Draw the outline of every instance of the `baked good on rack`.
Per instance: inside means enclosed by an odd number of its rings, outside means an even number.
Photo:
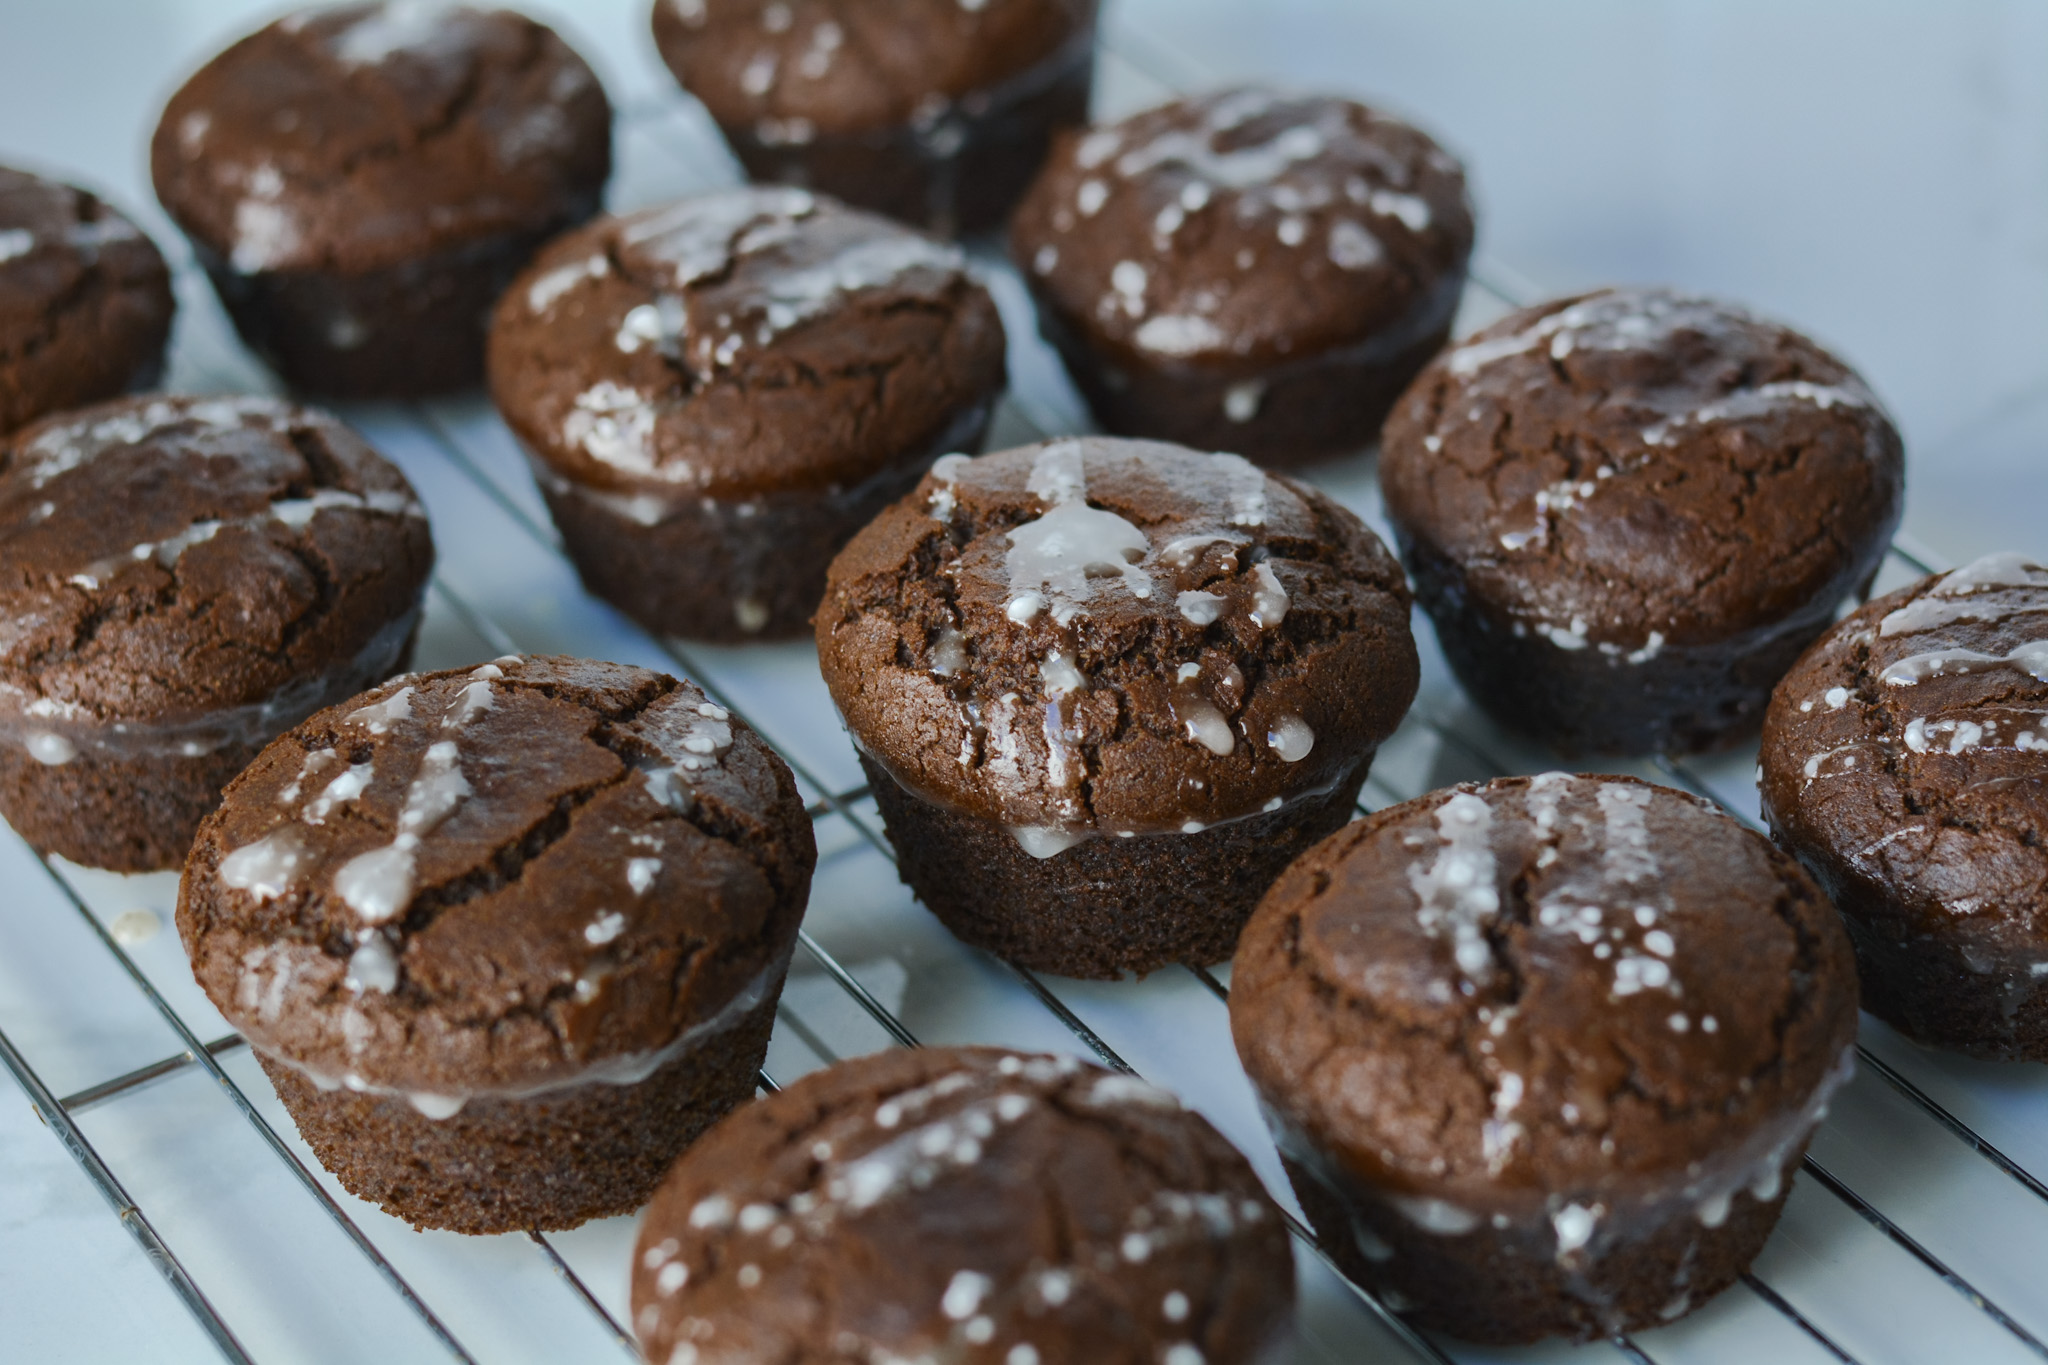
[[[1422,1327],[1490,1343],[1597,1337],[1661,1326],[1705,1303],[1745,1271],[1775,1225],[1811,1134],[1851,1068],[1857,1019],[1854,959],[1835,912],[1794,860],[1703,801],[1631,779],[1548,774],[1445,789],[1382,811],[1324,841],[1281,877],[1246,930],[1234,964],[1230,1009],[1234,1036],[1305,1212],[1343,1271]]]
[[[1032,177],[1055,131],[1085,122],[1091,93],[1097,0],[899,0],[882,7],[863,0],[655,0],[651,23],[660,54],[681,85],[704,104],[752,179],[809,187],[947,236],[998,229]]]
[[[1295,1289],[1287,1231],[1248,1163],[1205,1121],[1150,1084],[1070,1060],[985,1048],[929,1049],[875,1054],[813,1073],[726,1119],[678,1161],[643,1220],[632,1266],[634,1329],[650,1362],[952,1360],[1000,1365],[1250,1365],[1284,1328]]]
[[[738,187],[600,221],[549,246],[501,303],[491,335],[491,386],[500,411],[529,453],[543,494],[586,585],[654,632],[706,639],[784,638],[805,633],[832,556],[862,524],[909,489],[938,455],[979,446],[1005,375],[1005,337],[994,304],[956,249],[888,221],[797,189]]]
[[[1566,753],[1645,754],[1713,749],[1755,731],[1774,684],[1848,597],[1867,590],[1902,512],[1903,460],[1900,438],[1881,405],[1853,370],[1802,335],[1723,303],[1659,289],[1612,289],[1522,309],[1444,353],[1417,379],[1386,423],[1379,473],[1388,511],[1421,601],[1458,679],[1492,717]]]
[[[420,0],[303,10],[268,25],[217,55],[172,97],[152,138],[151,165],[158,199],[189,238],[243,339],[298,390],[345,398],[422,396],[473,386],[482,378],[485,325],[499,293],[542,243],[597,212],[610,168],[610,108],[593,72],[551,30],[516,13]]]
[[[334,417],[269,398],[156,398],[126,399],[46,419],[0,442],[0,812],[33,847],[85,864],[131,872],[176,867],[225,785],[273,738],[308,715],[405,667],[434,554],[427,520],[405,478]]]
[[[157,383],[175,307],[165,263],[153,243],[124,215],[86,191],[0,165],[0,436],[44,414],[93,403]]]
[[[476,1233],[563,1227],[638,1208],[691,1138],[754,1091],[817,852],[791,773],[755,734],[692,685],[638,668],[573,659],[508,656],[476,668],[402,677],[313,717],[268,747],[233,785],[198,837],[179,892],[178,925],[201,987],[253,1047],[308,1144],[346,1188],[416,1225]]]
[[[1475,228],[1461,167],[1424,133],[1395,118],[1347,100],[1245,88],[1179,101],[1061,140],[1012,222],[1011,250],[1038,303],[1041,326],[1106,430],[1240,452],[1264,464],[1289,465],[1368,448],[1398,393],[1446,340],[1461,295]]]
[[[1765,720],[1760,775],[1763,810],[1775,835],[1825,887],[1842,913],[1857,954],[1864,1007],[1922,1043],[2001,1060],[2048,1061],[2048,566],[2015,553],[1999,553],[1876,600],[1836,625],[1803,656],[1778,686]]]
[[[1154,443],[1082,437],[938,464],[912,495],[885,511],[835,560],[816,624],[823,676],[862,756],[906,882],[954,933],[1017,964],[1097,978],[1225,959],[1259,896],[1294,856],[1348,820],[1371,758],[1414,699],[1418,677],[1406,586],[1392,557],[1356,517],[1324,495],[1234,457]]]

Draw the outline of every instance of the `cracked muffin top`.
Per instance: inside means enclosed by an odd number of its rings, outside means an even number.
[[[835,560],[816,620],[822,672],[857,744],[908,789],[938,804],[1010,826],[1071,834],[1176,832],[1242,817],[1330,787],[1355,771],[1397,724],[1417,690],[1418,662],[1409,626],[1410,598],[1398,565],[1357,517],[1321,493],[1240,459],[1151,442],[1081,437],[938,464],[913,493],[874,520]]]
[[[1255,1359],[1281,1328],[1294,1291],[1290,1247],[1282,1220],[1248,1164],[1207,1122],[1152,1085],[1071,1060],[977,1047],[878,1053],[816,1072],[723,1120],[681,1157],[644,1218],[633,1264],[635,1328],[648,1360],[944,1360],[1037,1365],[1234,1365]]]
[[[1774,830],[1849,908],[1895,907],[1899,940],[1931,934],[1972,945],[1962,951],[1971,968],[1988,973],[2012,960],[2048,961],[2048,602],[2048,568],[2006,552],[1927,579],[1864,606],[1815,643],[1778,686],[1766,719],[1761,760],[1763,805]]]
[[[1538,305],[1512,314],[1442,354],[1414,382],[1385,425],[1380,470],[1387,506],[1406,549],[1457,565],[1474,595],[1518,629],[1548,636],[1567,650],[1594,644],[1622,650],[1714,643],[1780,622],[1815,601],[1840,601],[1873,570],[1903,505],[1903,457],[1900,437],[1877,399],[1846,365],[1797,332],[1717,302],[1659,289],[1614,289]]]
[[[1351,824],[1300,859],[1271,889],[1239,942],[1230,1000],[1233,1032],[1249,1075],[1304,1160],[1335,1162],[1348,1177],[1411,1202],[1403,1211],[1439,1231],[1467,1231],[1483,1213],[1526,1219],[1561,1213],[1551,1196],[1575,1196],[1593,1217],[1688,1199],[1711,1227],[1737,1189],[1773,1198],[1782,1166],[1805,1140],[1845,1070],[1857,1023],[1857,980],[1847,937],[1834,910],[1792,858],[1703,801],[1629,778],[1550,774],[1440,790]]]
[[[629,495],[720,496],[849,490],[869,479],[928,462],[976,429],[1004,383],[1005,341],[996,308],[957,250],[885,219],[798,189],[748,187],[718,191],[589,225],[554,242],[507,293],[493,323],[490,359],[491,392],[508,423],[536,458],[577,484]]]
[[[848,135],[936,119],[956,102],[970,114],[986,113],[993,93],[1049,59],[1086,41],[1093,29],[1097,0],[897,0],[884,8],[859,0],[655,0],[652,31],[664,62],[721,124],[765,124],[793,143],[818,135]]]
[[[44,420],[0,445],[0,716],[28,718],[41,732],[76,743],[75,729],[144,721],[155,727],[191,727],[203,753],[215,738],[260,743],[312,710],[382,677],[411,633],[434,556],[428,522],[405,477],[337,419],[270,398],[133,398]],[[199,737],[215,719],[238,734]]]
[[[579,218],[595,207],[610,169],[610,107],[591,69],[549,29],[517,13],[411,0],[303,11],[278,20],[216,55],[173,96],[152,139],[151,164],[157,195],[179,226],[241,273],[273,270],[363,273],[494,236],[542,229],[572,210]]]
[[[1250,372],[1343,347],[1372,347],[1390,357],[1442,327],[1455,308],[1475,233],[1461,166],[1423,132],[1391,116],[1347,100],[1242,87],[1168,104],[1103,127],[1065,135],[1015,216],[1011,250],[1036,292],[1063,321],[1115,355],[1152,365],[1185,364],[1229,372]]]
[[[753,732],[690,684],[635,667],[572,659],[509,656],[477,668],[402,677],[315,716],[266,747],[200,828],[181,886],[177,922],[201,987],[252,1045],[331,1086],[442,1097],[529,1093],[585,1079],[641,1080],[690,1039],[753,1006],[784,968],[807,897],[816,846],[790,771]]]
[[[90,193],[0,165],[0,436],[44,413],[77,407],[154,382],[175,309],[168,273],[158,249],[126,217]]]

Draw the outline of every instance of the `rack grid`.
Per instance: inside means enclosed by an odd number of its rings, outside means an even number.
[[[2048,1358],[2048,1148],[2039,1137],[2048,1096],[2040,1077],[1927,1054],[1866,1018],[1857,1075],[1820,1131],[1776,1238],[1741,1284],[1698,1314],[1658,1331],[1575,1349],[1483,1350],[1419,1333],[1373,1297],[1341,1280],[1299,1216],[1227,1039],[1228,969],[1170,969],[1144,981],[1104,984],[1042,978],[952,941],[898,883],[876,811],[805,646],[709,647],[650,637],[582,593],[510,436],[480,399],[347,409],[343,414],[407,471],[431,513],[439,550],[418,664],[441,668],[509,652],[581,652],[688,675],[764,735],[796,772],[817,829],[821,854],[811,913],[780,1009],[761,1089],[844,1056],[928,1040],[1063,1049],[1177,1090],[1249,1153],[1286,1212],[1300,1252],[1302,1309],[1288,1360],[1530,1361],[1612,1357],[1633,1362]],[[182,1199],[159,1224],[88,1131],[90,1118],[198,1076],[219,1092],[209,1117],[288,1178],[262,1197],[295,1203],[292,1230],[319,1229],[369,1277],[397,1325],[376,1338],[398,1359],[638,1358],[623,1304],[632,1221],[619,1218],[564,1234],[472,1239],[416,1233],[346,1194],[315,1164],[236,1037],[195,990],[172,934],[141,941],[127,922],[139,900],[160,929],[176,890],[171,875],[124,879],[39,857],[6,833],[0,867],[25,888],[0,903],[0,951],[9,951],[27,915],[74,915],[107,968],[98,985],[131,993],[176,1040],[176,1050],[61,1096],[22,1047],[0,1030],[0,1061],[226,1360],[280,1358],[312,1328],[291,1325],[291,1305],[258,1314],[207,1235],[206,1271],[181,1259],[169,1227],[193,1224]],[[1556,766],[1494,727],[1460,697],[1423,625],[1424,686],[1413,712],[1380,753],[1359,805],[1362,812],[1456,781]],[[614,187],[630,203],[731,181],[737,175],[702,111],[680,94],[628,103],[619,113],[623,163],[640,181]],[[1013,380],[990,449],[1088,426],[1035,331],[1021,281],[991,247],[973,250],[1011,330]],[[1110,20],[1099,45],[1104,101],[1112,112],[1211,84],[1206,73],[1167,46]],[[202,301],[206,283],[188,258],[177,267],[187,321],[175,372],[199,391],[269,387]],[[1616,766],[1711,799],[1754,827],[1753,752]],[[1459,328],[1476,326],[1542,292],[1500,261],[1476,264]],[[1386,534],[1369,460],[1355,460],[1308,475]],[[1901,539],[1879,580],[1881,591],[1939,567],[1931,555]]]

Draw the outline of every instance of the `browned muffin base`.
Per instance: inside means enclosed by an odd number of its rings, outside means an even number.
[[[1489,1345],[1523,1345],[1558,1336],[1580,1342],[1663,1326],[1704,1305],[1739,1279],[1760,1252],[1779,1218],[1805,1146],[1788,1163],[1780,1194],[1766,1202],[1738,1192],[1721,1227],[1708,1229],[1689,1213],[1681,1213],[1646,1237],[1628,1240],[1604,1256],[1568,1267],[1559,1263],[1548,1225],[1533,1235],[1526,1229],[1481,1227],[1458,1238],[1427,1234],[1390,1211],[1345,1199],[1296,1160],[1283,1156],[1283,1166],[1319,1241],[1347,1278],[1393,1305],[1414,1326]],[[1361,1225],[1393,1252],[1378,1262],[1363,1255],[1354,1229]]]
[[[827,568],[842,546],[885,507],[911,492],[941,449],[840,494],[764,496],[746,500],[753,513],[741,516],[735,503],[690,500],[652,526],[624,515],[543,469],[538,481],[564,545],[586,588],[654,633],[720,643],[785,640],[810,636],[812,618],[824,594]],[[990,419],[985,410],[948,432],[947,448],[980,449]],[[738,604],[745,601],[761,613],[743,620]]]
[[[1046,860],[1033,857],[1000,825],[942,809],[908,792],[864,754],[861,759],[906,884],[955,936],[1016,965],[1066,976],[1112,981],[1127,973],[1142,975],[1176,963],[1206,966],[1227,960],[1261,896],[1294,858],[1350,820],[1372,754],[1328,793],[1194,835],[1087,839]]]
[[[731,1027],[707,1039],[637,1085],[587,1084],[528,1099],[476,1099],[446,1121],[428,1119],[403,1098],[320,1090],[290,1065],[258,1057],[307,1143],[346,1189],[416,1226],[476,1234],[572,1228],[592,1219],[633,1212],[649,1200],[674,1158],[711,1124],[753,1096],[780,995],[780,982],[768,997]]]
[[[139,873],[182,868],[202,820],[219,806],[224,788],[256,758],[271,737],[258,743],[228,746],[200,757],[166,756],[118,759],[83,751],[66,765],[45,765],[12,744],[0,744],[0,814],[37,852],[57,855],[79,865],[126,873]],[[391,674],[410,670],[418,632],[415,628],[390,666]],[[282,717],[294,725],[299,717]]]
[[[1432,620],[1444,655],[1461,685],[1491,718],[1568,756],[1705,753],[1738,743],[1756,734],[1777,681],[1833,620],[1836,598],[1829,594],[1774,627],[1713,646],[1665,646],[1639,664],[1593,647],[1563,651],[1527,626],[1522,634],[1478,605],[1456,564],[1402,535],[1399,549],[1413,579],[1417,600]],[[1876,564],[1866,571],[1857,595],[1867,595]],[[1881,559],[1885,547],[1880,543],[1867,558]]]
[[[223,788],[252,761],[263,745],[235,745],[195,758],[176,756],[112,759],[85,752],[62,766],[45,765],[12,744],[0,747],[0,812],[17,833],[41,853],[59,855],[77,864],[132,874],[181,867],[202,819],[219,805]]]
[[[819,134],[801,144],[764,142],[753,124],[721,125],[721,131],[751,180],[807,187],[949,238],[1000,230],[1047,156],[1053,136],[1062,129],[1086,124],[1092,88],[1092,35],[1076,41],[1018,80],[1019,96],[980,116],[959,115],[932,134],[906,128],[879,129],[863,134]],[[943,145],[958,133],[957,151],[946,152]]]
[[[1201,450],[1230,451],[1269,468],[1290,468],[1365,450],[1377,443],[1381,427],[1399,396],[1449,339],[1452,316],[1466,277],[1462,269],[1446,277],[1425,313],[1428,330],[1417,340],[1363,346],[1282,364],[1258,376],[1213,373],[1171,362],[1144,368],[1094,352],[1039,298],[1040,331],[1056,350],[1101,428],[1113,434],[1167,440]],[[1230,417],[1231,394],[1249,384],[1257,385],[1257,406],[1244,421]]]
[[[1957,941],[1914,931],[1894,907],[1834,877],[1824,881],[1840,910],[1856,954],[1862,1007],[1916,1042],[1988,1060],[2048,1062],[2048,976],[2033,975],[2031,956],[1986,961],[1977,945],[1967,951],[1978,960],[1974,967]]]
[[[195,250],[242,339],[297,392],[334,399],[412,398],[477,388],[485,374],[485,343],[491,312],[501,294],[537,250],[550,239],[597,212],[596,199],[531,232],[501,235],[380,270],[352,275],[305,271],[239,272],[209,248],[195,241]]]

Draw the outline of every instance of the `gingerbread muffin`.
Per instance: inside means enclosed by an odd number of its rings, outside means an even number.
[[[418,1226],[479,1233],[568,1226],[639,1207],[693,1136],[753,1093],[817,853],[790,771],[752,732],[690,684],[633,667],[571,659],[510,657],[473,669],[403,677],[313,717],[268,747],[233,785],[198,837],[179,892],[178,925],[200,986],[255,1050],[307,1143],[347,1189]]]
[[[216,56],[173,96],[154,135],[151,157],[157,197],[189,238],[243,339],[298,390],[346,398],[421,396],[468,387],[482,379],[487,318],[500,293],[542,243],[596,213],[610,168],[610,108],[590,68],[550,30],[514,12],[409,0],[302,11],[272,23]]]
[[[1085,123],[1092,87],[1096,0],[899,0],[882,7],[861,0],[656,0],[652,17],[656,46],[679,83],[706,106],[752,179],[812,188],[946,236],[998,229],[1042,162],[1054,132]]]
[[[806,634],[832,556],[869,518],[907,492],[939,454],[978,447],[1005,376],[1005,338],[994,304],[955,249],[880,218],[798,190],[738,187],[596,223],[549,246],[499,307],[491,342],[491,386],[501,413],[530,453],[543,494],[586,585],[655,632],[718,641]]]
[[[1010,248],[1039,305],[1041,325],[1103,426],[1110,431],[1240,452],[1265,465],[1288,465],[1367,448],[1396,397],[1446,340],[1463,288],[1475,227],[1461,167],[1426,135],[1402,121],[1348,100],[1238,88],[1174,103],[1062,140],[1015,217]]]
[[[1516,312],[1444,354],[1419,377],[1386,424],[1379,478],[1403,554],[1453,670],[1475,700],[1499,721],[1569,754],[1685,752],[1719,748],[1756,730],[1774,684],[1850,596],[1866,591],[1902,514],[1903,456],[1899,435],[1877,399],[1851,369],[1802,335],[1722,303],[1662,290],[1612,289]]]
[[[1405,584],[1393,559],[1356,517],[1320,493],[1232,457],[1159,444],[1086,437],[938,464],[913,495],[884,512],[835,560],[816,628],[824,677],[860,751],[906,882],[956,935],[1020,965],[1093,978],[1226,959],[1257,899],[1290,860],[1347,820],[1373,754],[1411,703],[1419,680]]]
[[[1856,947],[1864,1007],[1919,1042],[2000,1060],[2048,1061],[2048,567],[2007,552],[1920,582],[1868,605],[1827,632],[1780,683],[1767,714],[1761,760],[1762,805],[1772,831],[1834,898]]]
[[[333,417],[266,398],[136,398],[49,418],[0,443],[0,812],[33,847],[80,863],[130,872],[176,867],[228,782],[278,733],[405,666],[434,555],[427,520],[405,478]]]
[[[125,216],[86,191],[0,166],[0,436],[44,414],[89,404],[153,385],[158,380],[175,307],[165,263],[156,248]]]
[[[1247,1163],[1208,1123],[1153,1086],[1067,1059],[962,1047],[881,1053],[817,1072],[728,1118],[679,1160],[643,1221],[632,1270],[635,1331],[648,1361],[956,1360],[991,1365],[1250,1365],[1284,1328],[1294,1289],[1285,1225]]]
[[[1279,878],[1238,945],[1230,1024],[1305,1211],[1344,1272],[1399,1305],[1414,1324],[1489,1343],[1608,1336],[1672,1322],[1732,1285],[1771,1233],[1807,1143],[1854,1060],[1855,966],[1835,910],[1789,856],[1703,801],[1629,779],[1547,774],[1429,793],[1333,835]]]
[[[1700,1306],[1745,1271],[1774,1227],[1810,1136],[1851,1067],[1857,1018],[1853,954],[1834,911],[1798,865],[1763,838],[1695,798],[1628,779],[1549,774],[1458,787],[1386,809],[1330,838],[1290,868],[1259,907],[1236,956],[1230,1010],[1238,1050],[1265,1108],[1302,1207],[1347,1275],[1397,1305],[1418,1326],[1493,1344],[1604,1336],[1659,1326]]]

